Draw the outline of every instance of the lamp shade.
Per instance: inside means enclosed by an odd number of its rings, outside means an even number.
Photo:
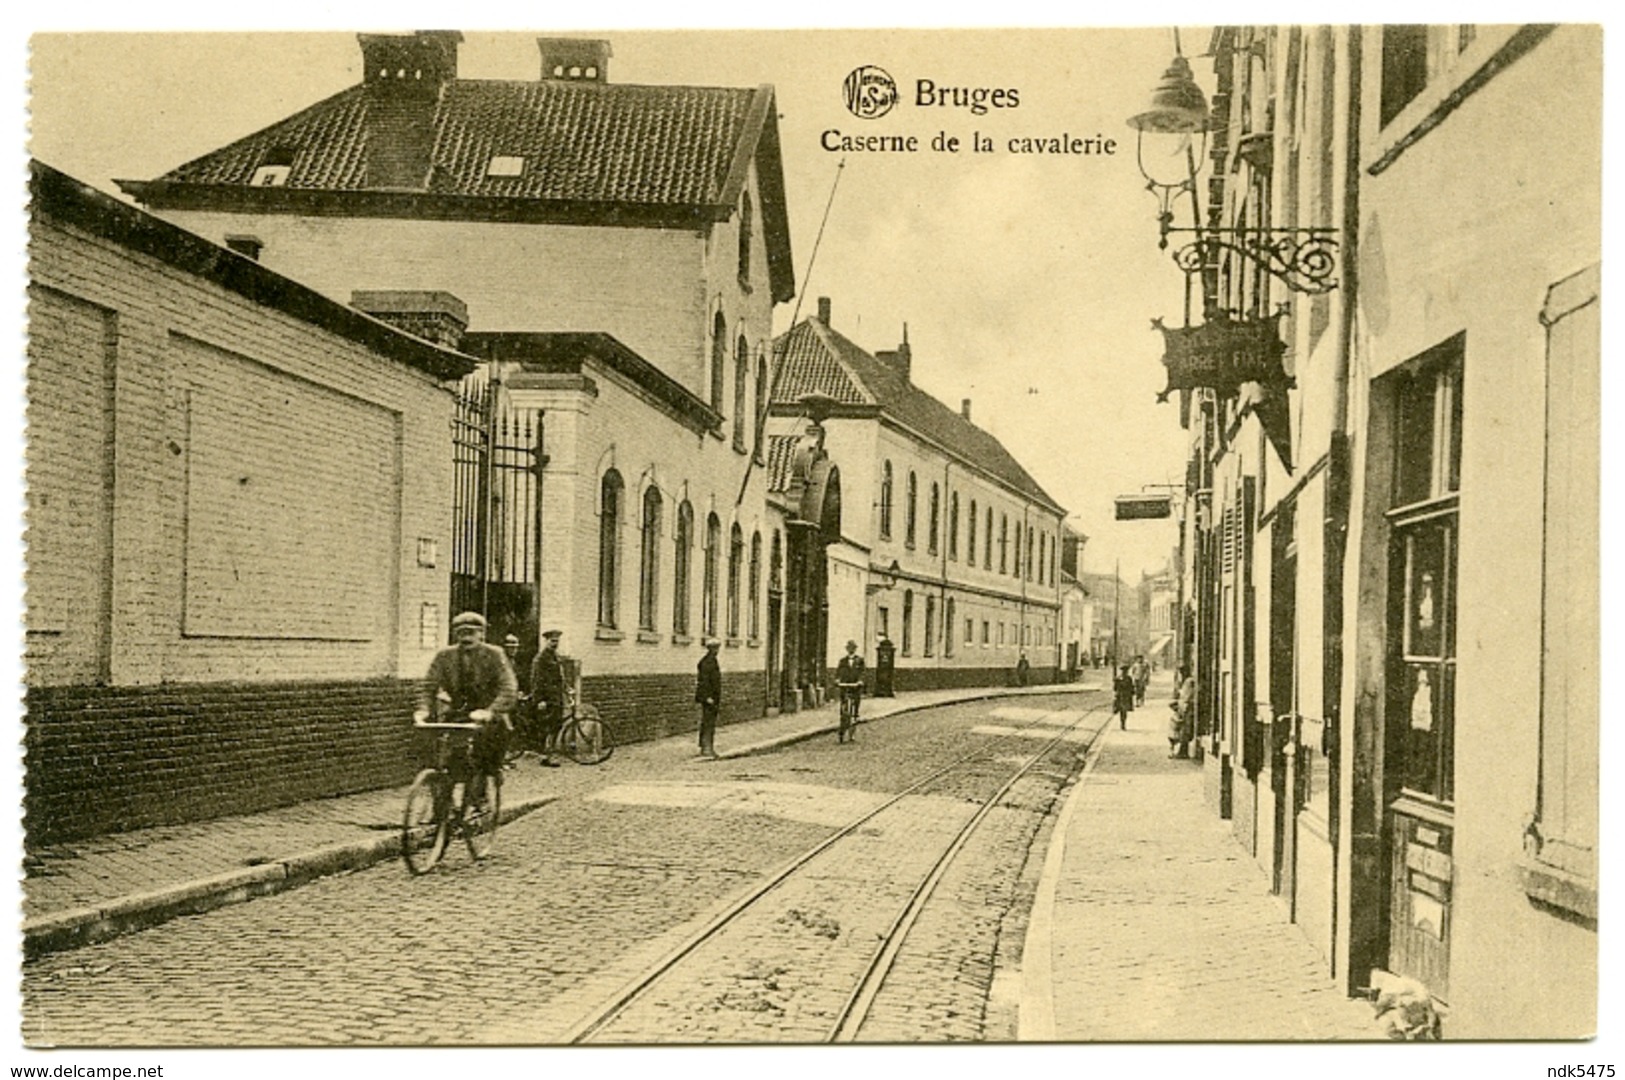
[[[1188,61],[1182,56],[1175,56],[1152,94],[1150,108],[1127,119],[1128,125],[1140,131],[1164,134],[1188,134],[1208,130],[1210,121],[1206,96],[1196,82]]]

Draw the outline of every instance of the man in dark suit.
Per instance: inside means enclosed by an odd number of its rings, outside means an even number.
[[[855,726],[857,722],[864,682],[865,661],[859,653],[856,641],[847,641],[846,654],[837,664],[836,681],[840,697],[840,723],[837,741],[843,743],[855,739]]]
[[[697,665],[697,679],[695,701],[702,707],[699,731],[700,757],[715,759],[714,738],[722,692],[722,680],[717,656],[721,641],[713,637],[707,637],[704,642],[706,652]]]
[[[475,611],[458,614],[450,624],[456,644],[437,653],[419,690],[415,720],[467,721],[483,725],[475,744],[475,765],[482,770],[499,777],[509,724],[508,718],[517,701],[517,679],[502,649],[485,643],[486,620]]]
[[[534,659],[531,671],[531,692],[534,703],[538,737],[543,766],[558,767],[553,755],[562,721],[566,690],[564,673],[557,649],[562,633],[559,629],[545,630],[542,636],[543,646]]]

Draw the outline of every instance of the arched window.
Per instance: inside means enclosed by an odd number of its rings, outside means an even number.
[[[622,494],[624,485],[618,471],[611,469],[602,477],[600,497],[600,549],[598,622],[601,627],[616,628],[618,615],[617,595],[619,582],[618,545]]]
[[[1014,542],[1012,572],[1012,576],[1018,578],[1022,576],[1022,538],[1023,530],[1019,521],[1014,527]]]
[[[977,503],[973,498],[969,505],[969,513],[967,518],[966,549],[966,555],[967,565],[974,566],[976,561]]]
[[[928,657],[933,656],[935,647],[937,610],[936,605],[937,597],[933,594],[927,594],[925,598],[923,636],[923,654]]]
[[[754,640],[760,638],[762,543],[760,532],[753,532],[750,551],[748,605],[749,603],[748,629],[749,637]]]
[[[710,384],[710,405],[719,415],[723,409],[724,381],[724,364],[726,357],[726,321],[719,311],[714,318],[711,349]]]
[[[1039,556],[1037,566],[1038,580],[1039,584],[1044,584],[1045,576],[1045,568],[1047,561],[1047,533],[1040,533],[1039,538]]]
[[[770,593],[775,595],[782,594],[783,588],[783,566],[781,536],[779,531],[775,530],[772,537],[772,541],[769,567],[768,588]]]
[[[1027,580],[1032,580],[1033,576],[1034,542],[1032,529],[1028,528],[1026,536],[1026,552],[1024,566],[1025,575]]]
[[[694,524],[692,506],[685,499],[679,507],[677,516],[674,573],[673,634],[686,637],[690,632],[691,594],[691,560]]]
[[[989,506],[986,512],[986,519],[984,533],[984,569],[992,570],[993,544],[993,508]]]
[[[757,359],[755,395],[756,409],[756,424],[754,434],[754,452],[759,461],[762,457],[764,433],[766,424],[766,416],[769,404],[768,397],[768,370],[766,358],[762,354],[759,346]]]
[[[940,492],[939,485],[934,481],[931,486],[929,508],[928,523],[930,532],[928,538],[928,552],[935,555],[939,549],[940,517]]]
[[[744,544],[742,531],[737,523],[731,527],[727,569],[727,635],[731,638],[738,638],[740,634],[741,581],[743,569]]]
[[[890,539],[892,531],[893,475],[892,466],[889,460],[883,462],[882,468],[879,512],[880,516],[879,532],[882,539]]]
[[[1009,545],[1009,523],[1007,515],[1001,514],[1000,519],[999,571],[1002,574],[1007,573],[1009,565],[1008,561]]]
[[[745,436],[747,418],[746,399],[749,371],[749,348],[745,337],[742,333],[737,339],[735,353],[733,440],[734,448],[743,453],[747,447]]]
[[[706,527],[702,592],[702,631],[709,636],[714,636],[718,633],[719,568],[721,541],[720,519],[713,513],[708,516]]]
[[[959,541],[958,537],[960,517],[960,502],[959,495],[957,491],[950,494],[950,504],[948,534],[948,552],[950,559],[957,560],[959,552]]]
[[[738,242],[738,277],[743,284],[749,285],[753,220],[753,208],[750,196],[747,191],[742,197],[739,219]]]
[[[901,654],[906,656],[911,654],[912,646],[912,629],[913,595],[912,590],[905,590],[903,598],[901,637]]]
[[[915,473],[911,470],[908,476],[906,494],[905,519],[905,545],[911,548],[915,546],[916,537],[918,484]]]
[[[652,485],[645,492],[642,508],[641,539],[639,623],[640,630],[654,631],[656,627],[658,596],[659,539],[662,525],[663,502],[658,488]]]

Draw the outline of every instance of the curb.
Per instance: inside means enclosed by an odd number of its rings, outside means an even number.
[[[400,854],[400,837],[393,829],[386,835],[321,847],[282,859],[226,872],[151,891],[119,897],[102,904],[46,914],[26,920],[23,925],[23,951],[25,960],[97,943],[156,926],[179,917],[204,912],[293,889],[323,877],[365,868]],[[559,799],[557,794],[524,798],[502,809],[501,823],[507,823]]]
[[[1090,749],[1087,763],[1068,793],[1054,824],[1042,871],[1037,883],[1022,952],[1017,1013],[1016,1042],[1053,1042],[1057,1039],[1054,1005],[1054,975],[1052,955],[1055,899],[1067,847],[1067,835],[1072,818],[1082,801],[1081,796],[1105,748],[1111,716],[1110,712]]]

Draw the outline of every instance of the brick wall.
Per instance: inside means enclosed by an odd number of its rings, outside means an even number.
[[[27,692],[25,828],[28,844],[55,842],[110,832],[258,811],[315,798],[405,783],[415,766],[410,724],[413,685],[397,680],[298,683],[184,684],[137,688],[66,687],[32,688]]]
[[[694,701],[695,679],[694,673],[644,675],[601,675],[582,678],[582,699],[598,707],[602,717],[612,725],[618,743],[640,742],[698,730],[699,707]],[[764,678],[761,672],[724,672],[720,727],[764,715]]]
[[[447,603],[447,568],[418,565],[417,540],[428,537],[450,551],[450,391],[435,379],[300,318],[252,301],[177,267],[43,216],[32,223],[30,241],[30,434],[29,685],[416,678],[442,640],[445,616],[428,642],[418,632],[423,605]]]

